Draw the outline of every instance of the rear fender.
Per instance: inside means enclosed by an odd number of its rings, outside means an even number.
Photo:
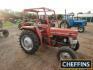
[[[29,30],[34,32],[37,36],[39,40],[40,45],[42,45],[42,36],[41,32],[37,27],[33,26],[24,26],[19,29],[21,30]]]

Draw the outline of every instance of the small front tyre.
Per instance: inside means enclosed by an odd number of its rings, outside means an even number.
[[[62,47],[58,52],[57,54],[57,58],[59,61],[69,59],[77,59],[77,54],[76,56],[75,50],[74,52],[71,48],[67,47]]]

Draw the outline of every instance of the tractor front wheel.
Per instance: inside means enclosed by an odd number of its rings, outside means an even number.
[[[76,55],[75,51],[68,47],[63,47],[58,51],[57,56],[58,60],[60,61],[66,59],[64,60],[69,59],[77,59],[77,55]]]
[[[19,39],[21,47],[25,52],[29,54],[33,54],[38,50],[39,46],[39,40],[37,36],[34,32],[28,30],[24,30],[21,34]]]

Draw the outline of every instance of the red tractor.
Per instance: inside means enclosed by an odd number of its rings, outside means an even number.
[[[56,23],[55,25],[59,24],[56,22],[58,22],[57,18],[55,14],[55,11],[47,8],[45,8],[41,7],[43,8],[38,8],[26,9],[25,8],[24,13],[33,12],[35,12],[37,14],[37,18],[34,23],[35,24],[31,26],[29,25],[24,25],[20,27],[20,30],[22,30],[21,34],[19,39],[21,47],[25,52],[29,54],[33,54],[38,50],[40,46],[42,47],[46,46],[51,47],[58,47],[59,49],[58,54],[57,52],[57,56],[59,60],[62,59],[76,59],[77,57],[75,53],[75,51],[79,49],[79,43],[77,39],[78,31],[69,29],[64,29],[55,27],[51,27],[51,20],[48,19],[48,15],[47,14],[48,12],[52,12],[53,13],[52,16],[54,13],[55,19],[55,23]],[[39,13],[43,13],[44,15],[43,14],[43,19],[41,19]]]

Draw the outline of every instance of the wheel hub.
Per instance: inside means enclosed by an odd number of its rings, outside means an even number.
[[[33,47],[33,43],[31,38],[27,36],[25,36],[23,40],[24,41],[21,41],[24,49],[29,50],[31,50]]]
[[[64,52],[60,54],[60,60],[67,59],[71,59],[71,57],[69,53],[65,52]]]

